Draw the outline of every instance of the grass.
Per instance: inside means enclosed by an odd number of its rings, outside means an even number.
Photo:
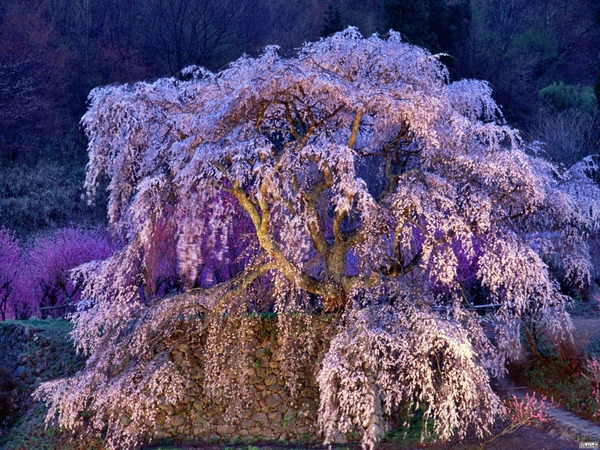
[[[105,450],[105,443],[100,439],[89,436],[79,435],[75,438],[71,433],[50,428],[46,428],[44,421],[46,415],[47,409],[41,402],[37,402],[28,408],[26,414],[22,415],[11,428],[10,432],[4,439],[0,440],[0,448],[7,450],[29,450],[33,449],[40,450]]]
[[[583,362],[586,357],[600,358],[600,340],[591,340],[581,354],[581,350],[573,350],[561,359],[550,345],[542,345],[544,351],[540,353],[545,357],[530,362],[518,372],[522,382],[537,392],[543,394],[552,399],[558,404],[579,415],[591,419],[598,410],[598,406],[593,398],[589,381],[582,376]],[[586,319],[600,319],[600,310],[595,300],[584,301],[579,297],[575,297],[567,308],[572,317],[580,317]]]
[[[591,297],[588,301],[584,301],[579,295],[574,296],[571,302],[567,307],[567,312],[572,316],[576,316],[592,318],[595,317],[600,317],[600,312],[599,303],[594,299],[594,295],[589,296]]]
[[[529,387],[538,393],[543,394],[552,399],[556,403],[575,413],[587,418],[591,419],[598,408],[592,396],[590,384],[581,374],[580,367],[574,370],[565,366],[563,362],[556,356],[545,360],[541,360],[535,361],[528,367],[521,371],[520,376],[521,380]]]
[[[383,442],[392,443],[402,445],[411,445],[426,444],[434,442],[435,438],[433,431],[433,420],[429,419],[424,430],[423,423],[423,411],[421,407],[420,409],[414,412],[406,421],[408,426],[404,427],[398,427],[393,429],[384,436]],[[425,431],[425,435],[422,441],[422,436]],[[404,422],[402,419],[398,422]]]
[[[21,327],[30,333],[30,338],[24,343],[20,358],[26,368],[24,376],[20,379],[14,393],[15,398],[20,405],[20,409],[7,430],[0,437],[0,448],[7,450],[52,450],[56,449],[75,450],[99,450],[104,448],[104,443],[100,440],[83,436],[73,439],[72,434],[46,427],[44,421],[48,410],[42,402],[34,402],[31,395],[38,382],[71,375],[82,367],[84,361],[77,356],[68,335],[72,328],[71,322],[60,319],[33,319],[25,321],[10,321],[0,322],[0,327]]]

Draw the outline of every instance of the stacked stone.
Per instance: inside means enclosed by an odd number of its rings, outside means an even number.
[[[31,395],[34,390],[41,382],[60,377],[66,377],[76,372],[84,362],[76,354],[68,335],[71,328],[67,322],[57,319],[50,320],[33,320],[22,322],[8,321],[0,323],[0,412],[0,425],[11,422],[27,411],[34,401]]]
[[[29,387],[36,386],[41,382],[55,377],[59,375],[72,373],[78,367],[74,349],[67,340],[67,331],[58,332],[52,339],[48,337],[48,327],[52,327],[52,322],[47,322],[40,321],[41,327],[32,326],[25,323],[15,322],[0,322],[0,367],[5,370],[11,372],[13,376],[23,384]]]
[[[246,368],[247,391],[248,405],[236,416],[226,421],[223,408],[213,404],[210,399],[202,394],[202,351],[183,343],[173,351],[171,357],[176,364],[185,361],[192,361],[192,368],[188,369],[189,375],[189,383],[185,401],[176,407],[166,404],[155,419],[153,440],[164,438],[193,441],[228,441],[261,439],[294,442],[313,442],[321,438],[317,425],[318,405],[318,389],[314,376],[320,356],[326,348],[317,348],[317,355],[311,355],[315,365],[299,373],[298,395],[292,396],[286,385],[282,369],[284,360],[277,337],[273,332],[268,338],[259,339],[261,335],[259,327],[265,326],[265,320],[257,319],[254,332],[255,340],[251,343],[253,364]],[[273,322],[266,325],[273,328]]]
[[[24,362],[18,358],[22,356],[26,343],[32,338],[34,331],[27,327],[15,323],[7,322],[0,323],[0,366],[12,372],[20,367],[19,371],[23,371],[25,367],[21,367]],[[20,372],[17,376],[21,376]]]

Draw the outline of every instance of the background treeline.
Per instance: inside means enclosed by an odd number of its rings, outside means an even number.
[[[304,41],[315,40],[354,24],[366,35],[376,32],[383,33],[392,28],[401,32],[407,41],[448,55],[443,57],[454,78],[479,78],[489,80],[509,122],[523,130],[528,138],[547,141],[546,153],[558,162],[568,164],[597,151],[599,139],[598,101],[600,94],[600,0],[330,0],[309,0],[297,3],[277,0],[34,0],[3,0],[0,4],[0,224],[25,237],[72,224],[97,225],[103,221],[102,199],[92,208],[81,197],[85,163],[85,139],[78,125],[90,90],[99,85],[177,75],[182,68],[195,63],[216,71],[244,53],[257,55],[263,46],[275,43],[288,55]]]

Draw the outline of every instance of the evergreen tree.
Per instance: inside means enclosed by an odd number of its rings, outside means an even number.
[[[382,7],[384,14],[384,25],[386,30],[393,29],[400,32],[406,40],[413,44],[425,47],[434,53],[450,51],[454,45],[462,40],[467,36],[469,23],[471,17],[469,0],[450,1],[446,0],[427,0],[420,2],[405,0],[382,0]]]
[[[331,0],[328,2],[326,12],[325,12],[323,28],[321,32],[321,37],[327,37],[337,32],[342,31],[342,23],[341,14],[338,6],[333,4]]]
[[[594,87],[594,91],[598,105],[599,109],[600,107],[600,62],[599,60],[598,66],[598,70],[596,80]]]

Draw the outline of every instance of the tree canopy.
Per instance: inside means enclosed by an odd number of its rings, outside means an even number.
[[[425,47],[433,52],[447,52],[454,49],[458,43],[466,38],[468,34],[468,27],[471,17],[470,2],[463,0],[456,1],[434,0],[415,2],[400,0],[383,0],[381,4],[384,14],[385,26],[401,32],[411,43]]]
[[[109,176],[109,222],[125,246],[105,262],[85,265],[77,272],[87,282],[73,332],[80,349],[91,354],[86,368],[72,379],[41,386],[63,426],[72,427],[81,422],[82,409],[94,411],[98,430],[109,416],[109,436],[116,442],[128,433],[120,428],[115,405],[125,400],[134,411],[150,411],[155,404],[146,396],[131,393],[165,389],[167,398],[173,399],[182,375],[143,346],[145,332],[186,309],[203,310],[203,322],[239,306],[244,311],[270,310],[282,316],[292,311],[343,312],[344,319],[317,377],[321,391],[320,422],[327,443],[339,433],[358,429],[369,447],[382,435],[385,419],[398,410],[422,409],[442,441],[473,426],[482,436],[503,408],[488,383],[519,350],[522,321],[532,317],[568,340],[571,326],[563,297],[547,266],[548,259],[558,254],[565,274],[573,283],[586,284],[590,262],[583,234],[595,226],[600,209],[598,190],[586,174],[596,166],[589,159],[563,173],[542,158],[505,122],[486,82],[474,80],[450,81],[446,68],[429,51],[403,42],[398,33],[364,38],[353,27],[325,39],[303,45],[296,58],[282,59],[273,45],[258,58],[242,57],[217,74],[195,66],[184,70],[188,80],[169,79],[97,88],[90,95],[90,107],[82,121],[89,139],[88,192],[92,198],[103,176]],[[496,303],[497,346],[484,335],[472,302]],[[169,275],[172,286],[190,292],[163,300],[155,279]],[[157,255],[170,255],[170,271],[157,270]],[[480,296],[469,297],[470,287],[477,286]],[[137,335],[125,349],[124,335]],[[227,276],[217,276],[223,266],[230,267]],[[257,294],[268,300],[252,303]]]

